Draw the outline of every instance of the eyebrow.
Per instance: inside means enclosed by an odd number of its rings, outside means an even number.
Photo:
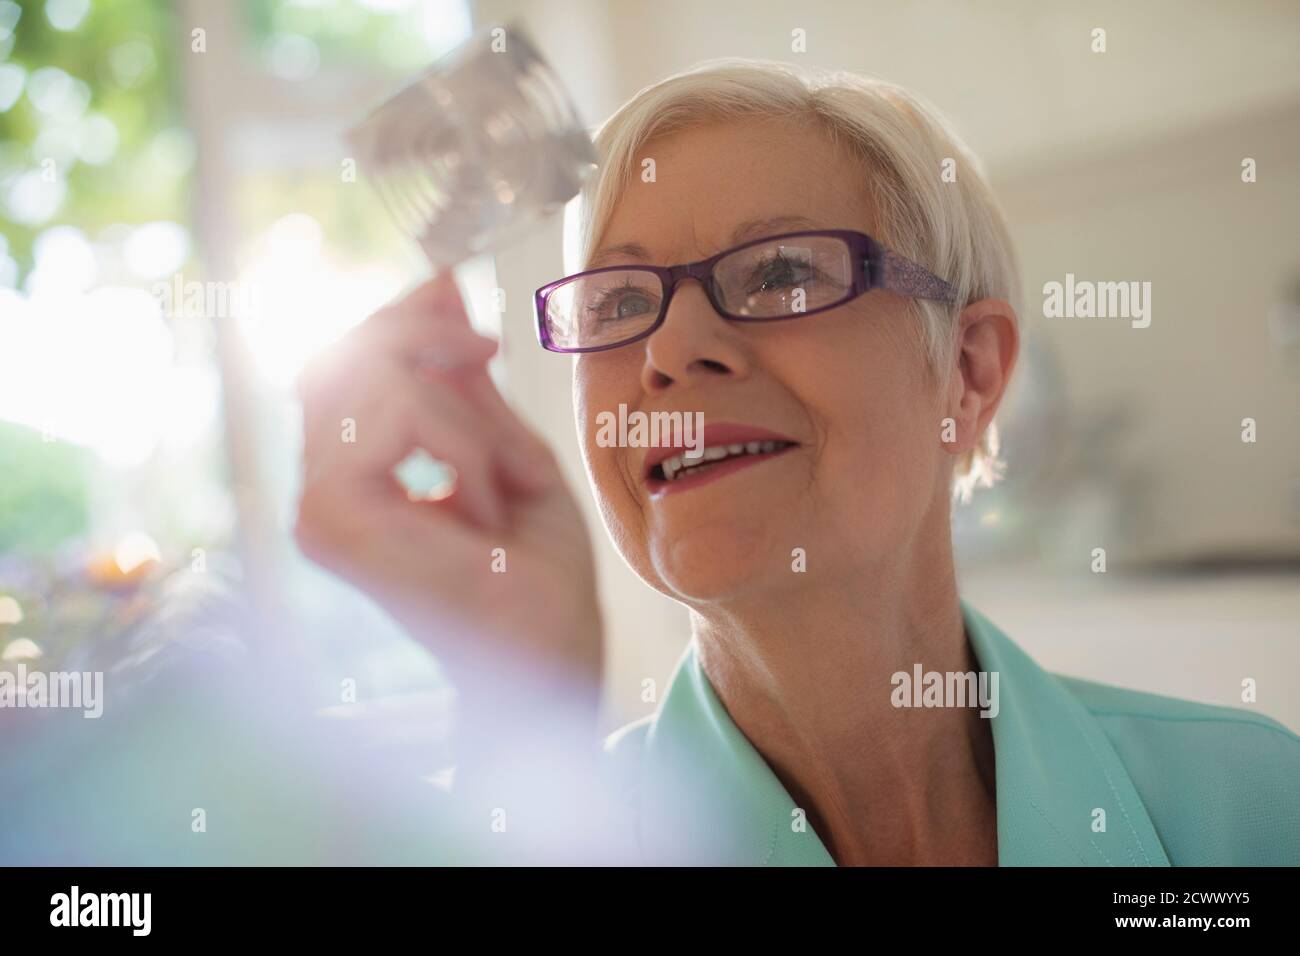
[[[730,236],[729,245],[739,245],[751,239],[788,231],[823,228],[817,221],[801,215],[786,215],[746,221],[737,226]],[[653,258],[643,245],[635,242],[630,242],[601,248],[589,260],[585,269],[594,269],[612,261],[629,259],[647,263]]]

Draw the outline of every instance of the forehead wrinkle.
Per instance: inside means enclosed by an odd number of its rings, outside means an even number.
[[[824,228],[821,224],[806,216],[800,215],[784,215],[748,221],[737,226],[730,236],[730,243],[736,244],[770,235],[775,235],[785,231],[796,231],[806,229]]]
[[[730,235],[729,244],[736,245],[769,235],[776,235],[786,231],[795,231],[828,227],[804,215],[782,215],[748,220],[735,227]],[[614,259],[628,259],[651,264],[655,259],[644,246],[634,241],[601,248],[593,255],[587,265],[587,269],[595,268]],[[692,247],[699,248],[695,230],[695,224],[692,220],[692,241],[697,244]]]
[[[824,124],[801,115],[746,118],[661,133],[642,144],[641,154],[656,153],[661,169],[671,165],[680,174],[669,178],[676,183],[706,182],[705,195],[686,205],[693,239],[689,249],[697,252],[672,261],[653,255],[643,243],[631,242],[597,249],[584,268],[613,264],[623,255],[624,261],[666,265],[706,257],[714,252],[762,236],[813,229],[850,228],[873,233],[875,205],[861,157],[845,147]],[[785,193],[796,209],[812,208],[820,219],[804,215],[778,215],[762,217],[740,224],[729,239],[717,232],[718,246],[702,246],[698,241],[697,225],[709,234],[708,221],[726,221],[720,216],[700,218],[701,201],[722,201],[714,208],[724,212],[735,199],[724,187],[720,195],[716,189],[738,181],[747,184],[743,192],[753,194],[753,176],[769,178],[775,173],[778,179],[764,189],[774,195]],[[644,191],[649,185],[632,176],[614,205],[620,206],[636,191]],[[832,203],[825,202],[824,189],[808,194],[809,185],[839,183],[842,188]],[[728,158],[728,176],[720,182],[713,152],[723,148]],[[804,148],[811,143],[817,144],[811,152]]]
[[[595,253],[589,260],[586,266],[587,269],[596,268],[610,260],[617,259],[629,259],[649,263],[652,258],[649,252],[640,244],[632,242],[603,248]]]

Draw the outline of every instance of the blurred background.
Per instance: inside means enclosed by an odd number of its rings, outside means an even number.
[[[985,164],[1023,259],[1026,344],[1020,375],[1001,419],[1007,478],[955,513],[964,595],[1049,669],[1152,692],[1241,707],[1242,680],[1258,682],[1257,709],[1300,731],[1300,7],[1291,1],[1039,4],[1032,2],[598,2],[594,0],[0,0],[0,649],[5,661],[138,673],[201,640],[251,667],[274,645],[309,647],[316,669],[304,678],[323,709],[338,703],[340,681],[354,680],[361,710],[417,726],[444,695],[436,665],[361,595],[303,561],[291,542],[300,440],[292,380],[309,356],[429,271],[418,249],[393,226],[362,175],[349,178],[343,130],[384,94],[481,27],[517,21],[529,30],[592,129],[638,89],[704,59],[735,54],[868,72],[907,86],[942,110]],[[572,422],[568,361],[539,351],[531,324],[531,291],[566,271],[560,217],[458,273],[479,325],[504,339],[493,373],[517,407],[560,451],[596,535],[609,641],[606,729],[655,710],[643,681],[662,691],[689,634],[684,610],[641,585],[611,548],[588,497]],[[1070,273],[1081,279],[1152,282],[1152,325],[1141,330],[1120,319],[1044,319],[1042,285]],[[191,282],[222,290],[219,307],[180,307]],[[1106,30],[1106,52],[1093,52],[1094,28]],[[793,30],[805,31],[806,52],[792,51]],[[1106,573],[1096,573],[1094,548],[1106,549]],[[1245,418],[1255,420],[1256,441],[1242,441]]]

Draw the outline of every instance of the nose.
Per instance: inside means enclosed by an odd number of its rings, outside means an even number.
[[[647,339],[642,374],[642,385],[649,394],[660,392],[676,383],[686,384],[714,377],[739,377],[749,373],[750,363],[740,330],[714,310],[698,279],[688,279],[678,286],[670,302],[663,324]]]

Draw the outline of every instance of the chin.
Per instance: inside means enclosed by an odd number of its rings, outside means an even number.
[[[729,522],[717,522],[706,526],[696,526],[684,531],[667,533],[652,549],[652,559],[657,575],[672,596],[684,601],[712,602],[738,598],[753,590],[770,590],[778,576],[792,575],[790,551],[796,544],[777,544],[769,528],[738,527]]]

